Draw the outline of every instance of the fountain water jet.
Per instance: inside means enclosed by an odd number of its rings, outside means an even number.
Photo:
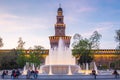
[[[94,69],[96,72],[97,75],[98,73],[97,67],[95,63],[95,62],[94,63],[93,61]]]
[[[59,39],[58,48],[51,48],[49,52],[49,54],[46,58],[46,60],[45,64],[42,68],[42,71],[46,71],[44,72],[51,75],[52,74],[61,74],[59,75],[63,74],[67,74],[72,75],[74,73],[78,73],[78,72],[80,68],[78,65],[76,65],[75,59],[72,55],[72,53],[70,49],[71,48],[65,47],[64,42],[61,38]]]
[[[89,74],[88,69],[89,71],[88,67],[88,63],[86,63],[86,66],[85,75],[88,75]]]
[[[69,70],[68,75],[72,75],[71,68],[71,66],[69,66]]]

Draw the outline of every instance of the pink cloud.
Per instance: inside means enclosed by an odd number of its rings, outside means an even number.
[[[79,13],[84,12],[90,12],[96,10],[95,8],[89,7],[80,7],[82,8],[78,9],[78,12],[81,12]]]

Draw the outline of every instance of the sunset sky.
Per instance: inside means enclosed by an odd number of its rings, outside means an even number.
[[[33,47],[35,45],[41,45],[47,49],[51,48],[50,47],[49,38],[47,37],[55,35],[54,34],[54,25],[56,22],[57,9],[59,8],[60,3],[63,10],[64,20],[65,25],[66,23],[66,35],[72,36],[76,33],[82,34],[81,35],[85,38],[89,38],[92,33],[96,30],[102,35],[102,37],[100,41],[100,49],[115,49],[117,45],[114,38],[116,34],[115,33],[116,30],[120,29],[120,0],[0,0],[0,36],[3,40],[4,45],[1,49],[11,49],[16,48],[18,43],[17,42],[20,36],[21,38],[22,36],[23,41],[25,41],[25,48],[28,49],[29,47]],[[71,40],[71,45],[73,42],[73,37]]]

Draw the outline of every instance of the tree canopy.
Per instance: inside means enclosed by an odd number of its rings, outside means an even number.
[[[99,43],[100,45],[99,41],[100,43],[101,34],[100,34],[96,31],[94,31],[92,35],[91,34],[90,38],[86,39],[88,38],[84,38],[79,34],[75,34],[73,37],[74,41],[72,45],[73,47],[73,56],[75,56],[78,60],[78,64],[88,63],[92,62],[92,61],[94,57],[93,58],[93,53],[94,53],[92,49],[98,49],[99,47]]]

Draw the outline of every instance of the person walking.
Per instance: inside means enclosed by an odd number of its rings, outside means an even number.
[[[29,71],[28,69],[26,77],[28,79],[30,79],[31,73],[30,69]]]
[[[38,75],[38,73],[37,68],[34,72],[34,79],[37,79]]]
[[[116,80],[119,76],[119,74],[116,69],[115,69],[113,73],[113,75],[115,75]]]
[[[11,75],[12,80],[14,78],[15,70],[13,68]]]
[[[18,78],[21,73],[20,72],[18,68],[16,71],[16,78]]]
[[[2,76],[2,79],[4,79],[5,74],[6,76],[6,71],[4,70],[1,76]]]
[[[96,71],[94,70],[92,70],[92,75],[94,75],[94,79],[96,79]]]

